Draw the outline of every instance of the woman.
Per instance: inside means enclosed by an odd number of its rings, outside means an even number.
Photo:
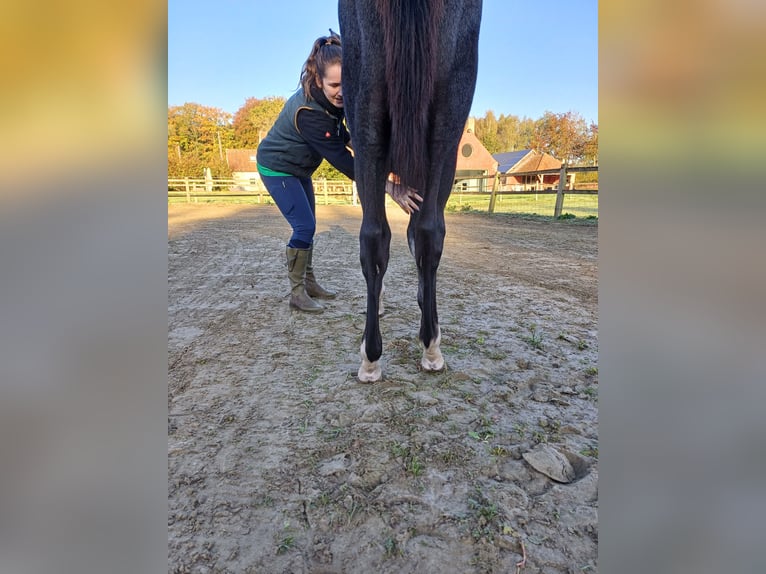
[[[354,163],[350,145],[350,137],[344,123],[341,75],[342,51],[340,37],[331,31],[331,36],[317,38],[301,71],[300,88],[286,103],[270,131],[260,144],[257,151],[258,170],[264,184],[293,231],[286,248],[288,275],[291,287],[290,306],[303,311],[316,312],[324,308],[312,298],[334,298],[336,294],[318,285],[313,270],[313,239],[316,227],[315,216],[315,197],[311,177],[324,159],[349,178],[354,180]],[[417,209],[422,198],[414,190],[393,184],[390,179],[385,189],[407,214]]]

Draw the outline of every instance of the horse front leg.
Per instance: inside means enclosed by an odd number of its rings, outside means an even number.
[[[382,340],[379,317],[382,306],[381,299],[383,288],[383,278],[387,269],[390,253],[391,230],[386,217],[384,199],[382,195],[383,182],[380,182],[381,195],[363,203],[363,215],[360,233],[360,260],[367,287],[367,300],[366,321],[363,339],[360,347],[361,363],[358,372],[359,382],[375,382],[381,379],[382,371],[380,360],[382,353]]]

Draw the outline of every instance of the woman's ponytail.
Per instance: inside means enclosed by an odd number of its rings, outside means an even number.
[[[311,91],[311,86],[318,86],[328,67],[342,62],[342,49],[340,36],[336,33],[330,30],[330,35],[321,37],[316,40],[313,45],[309,56],[302,68],[300,79],[300,84],[306,97],[312,100]]]

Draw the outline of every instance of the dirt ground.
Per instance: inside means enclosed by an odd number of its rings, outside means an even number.
[[[318,206],[314,263],[319,282],[339,293],[320,315],[290,311],[283,250],[290,228],[274,206],[176,204],[168,206],[168,363],[169,573],[566,573],[597,572],[598,512],[598,419],[597,224],[592,221],[555,221],[476,213],[448,213],[445,250],[436,280],[445,370],[439,373],[419,372],[417,276],[405,239],[407,217],[393,205],[388,211],[393,237],[385,294],[383,380],[375,384],[358,384],[359,348],[364,325],[365,287],[358,256],[359,207]],[[556,481],[538,470],[540,453],[564,458],[566,480]]]

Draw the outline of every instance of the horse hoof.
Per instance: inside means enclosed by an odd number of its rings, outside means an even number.
[[[443,370],[445,366],[444,358],[441,356],[436,357],[438,358],[430,359],[424,356],[421,361],[421,366],[425,371],[429,371],[434,372]]]
[[[361,365],[358,372],[358,380],[363,383],[373,383],[379,381],[382,375],[382,370],[379,363],[375,362]]]
[[[445,365],[443,356],[440,350],[441,334],[440,330],[438,327],[436,337],[424,351],[421,362],[422,368],[426,371],[441,371]]]
[[[378,360],[374,361],[369,361],[365,351],[365,342],[363,339],[360,349],[360,353],[362,361],[358,371],[358,380],[363,383],[372,383],[380,380],[382,373],[380,362]]]

